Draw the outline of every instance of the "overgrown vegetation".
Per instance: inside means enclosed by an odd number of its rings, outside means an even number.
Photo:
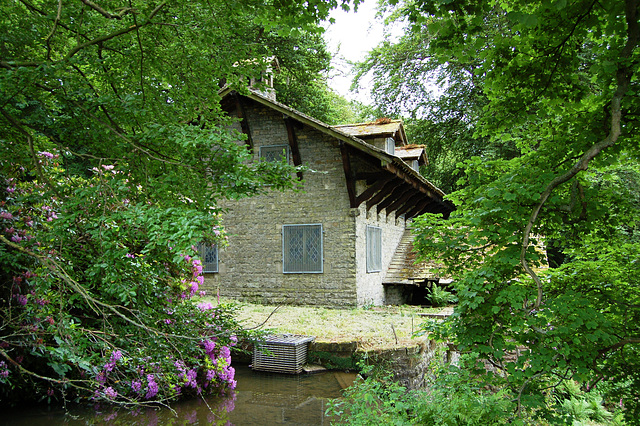
[[[243,303],[237,303],[237,320],[245,328],[250,329],[259,326],[267,332],[300,334],[318,337],[316,341],[341,343],[357,341],[359,349],[380,349],[389,348],[399,345],[410,345],[414,343],[413,334],[418,331],[425,314],[440,313],[440,309],[423,308],[416,306],[398,306],[376,307],[369,310],[361,309],[334,309],[318,307],[286,306],[273,306]]]
[[[415,220],[416,246],[424,259],[441,259],[454,281],[459,302],[450,321],[428,329],[446,341],[489,362],[500,374],[496,377],[511,394],[516,421],[534,415],[555,423],[605,421],[590,417],[601,405],[593,393],[562,403],[547,399],[551,389],[568,380],[575,380],[583,390],[601,389],[604,407],[621,406],[627,423],[638,423],[640,324],[639,258],[640,227],[638,109],[638,77],[640,30],[638,0],[582,1],[395,1],[382,2],[395,22],[404,25],[404,34],[395,42],[387,41],[371,53],[361,70],[376,75],[375,95],[389,112],[414,118],[414,131],[436,146],[434,180],[453,191],[449,197],[458,207],[447,222],[426,216]]]
[[[427,298],[433,307],[439,307],[448,305],[457,302],[457,297],[451,292],[447,290],[442,288],[434,283]]]
[[[623,419],[624,413],[619,405],[604,406],[602,394],[594,391],[588,392],[581,390],[577,382],[568,380],[542,388],[543,399],[515,416],[517,395],[497,376],[484,370],[484,364],[473,354],[463,356],[454,364],[443,363],[441,355],[432,364],[425,390],[408,390],[399,384],[380,366],[367,365],[365,360],[361,365],[361,375],[359,380],[345,392],[344,398],[332,400],[326,413],[333,417],[332,424],[366,425],[378,424],[411,425],[443,425],[458,426],[515,424],[540,425],[567,424],[577,426],[585,425],[595,426],[602,425],[613,426],[626,424]]]
[[[0,7],[0,403],[87,400],[133,405],[165,402],[180,397],[220,391],[235,385],[229,354],[239,328],[228,306],[199,302],[202,267],[195,252],[196,243],[225,245],[224,228],[216,200],[249,196],[259,191],[294,188],[295,169],[283,163],[251,163],[241,134],[230,130],[235,120],[221,111],[219,91],[223,83],[243,92],[249,77],[259,78],[273,53],[283,55],[283,67],[295,86],[297,78],[320,83],[320,72],[327,62],[319,39],[317,23],[339,2],[310,1],[292,2],[229,1],[193,2],[11,0]],[[296,68],[295,58],[306,58],[305,66]],[[308,103],[299,102],[306,111],[314,111]],[[303,47],[316,43],[314,53]]]

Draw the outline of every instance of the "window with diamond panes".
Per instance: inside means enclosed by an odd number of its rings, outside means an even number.
[[[203,272],[208,273],[218,273],[218,248],[216,244],[212,245],[201,243],[197,246],[200,259],[201,259],[203,268]]]
[[[279,162],[284,159],[288,164],[289,160],[289,146],[284,144],[280,145],[261,146],[259,152],[260,159],[264,161],[273,162]]]
[[[283,273],[323,273],[323,251],[322,224],[306,224],[304,225],[283,225]]]
[[[367,272],[380,272],[382,269],[382,229],[378,227],[367,226],[366,230],[367,248]]]

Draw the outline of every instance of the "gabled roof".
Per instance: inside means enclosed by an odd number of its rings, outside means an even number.
[[[399,157],[390,154],[343,130],[338,126],[331,126],[296,110],[269,98],[252,88],[241,94],[228,86],[220,90],[221,99],[235,98],[237,103],[239,96],[243,96],[277,111],[290,118],[307,125],[340,141],[343,163],[351,207],[356,208],[365,201],[368,209],[376,205],[379,210],[396,211],[397,216],[403,214],[409,218],[428,212],[442,213],[446,216],[455,209],[453,203],[442,198],[446,194],[413,169]],[[361,177],[351,166],[351,154],[362,156],[366,161],[380,169],[381,175],[376,175],[377,181],[360,194],[356,194],[356,180],[371,179],[371,173]],[[387,130],[396,129],[396,133],[404,135],[402,123],[396,120],[392,126],[388,126]]]
[[[424,164],[428,164],[428,160],[425,149],[425,145],[406,145],[404,146],[396,147],[395,151],[395,155],[401,158],[406,161],[417,160]]]
[[[390,137],[394,139],[397,145],[407,145],[407,140],[402,121],[385,118],[381,118],[373,122],[331,126],[333,128],[341,131],[350,135],[365,139],[383,137]]]

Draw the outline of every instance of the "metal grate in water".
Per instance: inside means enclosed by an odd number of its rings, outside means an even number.
[[[299,374],[307,359],[308,344],[313,341],[316,337],[290,334],[277,335],[267,336],[264,340],[256,344],[254,348],[253,359],[253,370],[281,373]]]

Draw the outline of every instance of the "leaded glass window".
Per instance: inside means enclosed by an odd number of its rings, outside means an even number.
[[[366,230],[367,250],[367,272],[380,272],[382,269],[382,228],[371,226],[367,226]]]
[[[283,225],[283,273],[323,273],[323,233],[321,224],[305,224],[303,225]]]
[[[275,145],[261,146],[259,152],[260,159],[263,161],[274,162],[279,162],[284,159],[288,164],[289,160],[289,146],[285,144]]]
[[[207,244],[201,243],[197,246],[199,255],[202,262],[203,272],[208,273],[218,273],[218,248],[216,244]]]

